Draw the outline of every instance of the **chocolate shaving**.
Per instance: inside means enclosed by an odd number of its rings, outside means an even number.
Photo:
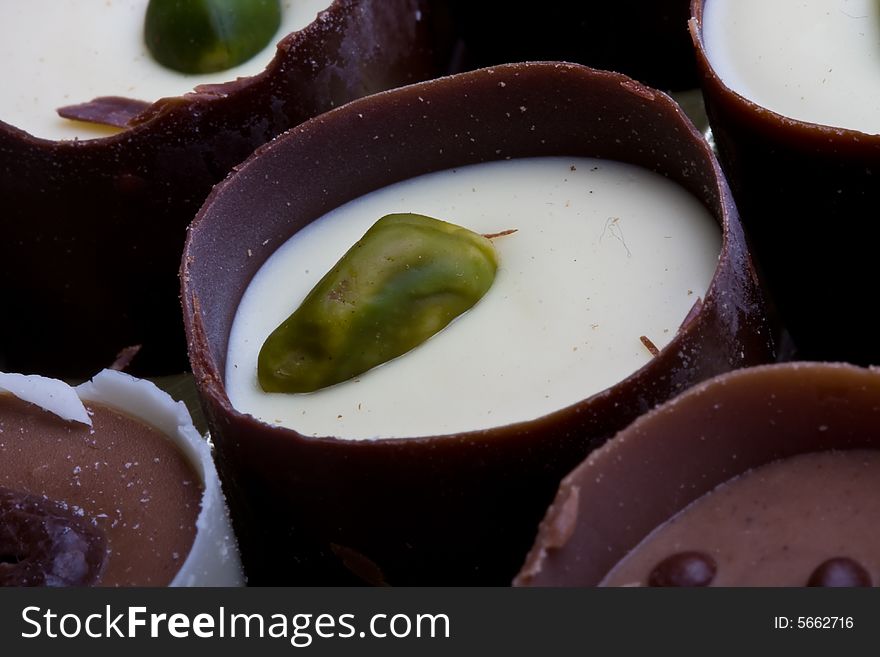
[[[378,587],[383,587],[388,586],[381,569],[377,564],[360,552],[351,548],[333,543],[330,546],[331,550],[336,557],[340,559],[344,567],[367,584]]]
[[[110,96],[96,98],[88,102],[61,107],[56,110],[59,116],[69,119],[123,128],[129,127],[132,120],[152,105],[148,102],[122,97]]]
[[[509,235],[518,232],[518,229],[509,229],[500,232],[494,233],[482,234],[482,236],[488,239],[493,239]]]
[[[654,357],[659,357],[660,351],[654,343],[647,337],[643,335],[639,337],[642,343],[651,354]]]
[[[142,347],[142,345],[133,345],[124,348],[118,353],[115,360],[109,367],[109,369],[119,371],[125,371]]]

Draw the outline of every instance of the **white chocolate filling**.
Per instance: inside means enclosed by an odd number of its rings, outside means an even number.
[[[303,29],[331,4],[333,0],[282,0],[282,25],[268,46],[248,61],[234,68],[214,74],[187,75],[162,67],[147,52],[143,37],[144,17],[148,0],[0,0],[0,61],[4,62],[3,84],[0,90],[0,119],[35,136],[50,139],[84,139],[105,136],[118,130],[63,119],[55,113],[58,107],[86,102],[101,96],[120,96],[150,102],[191,92],[196,85],[226,82],[262,72],[274,56],[276,43],[289,33]]]
[[[871,134],[880,134],[880,4],[874,0],[706,0],[704,11],[703,38],[710,63],[727,86],[755,103],[787,117],[840,128],[848,128]]]
[[[92,425],[82,402],[92,402],[117,410],[152,426],[169,437],[191,463],[204,487],[193,546],[170,586],[242,586],[244,581],[236,540],[232,530],[220,484],[208,442],[198,433],[184,404],[173,399],[150,382],[116,371],[104,370],[87,382],[73,388],[58,380],[37,376],[27,376],[27,386],[18,385],[22,375],[0,374],[0,388],[62,417]],[[58,398],[65,399],[64,409],[59,409]]]
[[[682,188],[657,174],[618,162],[562,157],[491,162],[422,176],[381,189],[338,208],[306,227],[277,249],[252,280],[240,304],[231,330],[226,371],[226,390],[234,408],[271,424],[286,426],[309,436],[334,436],[347,439],[404,438],[480,430],[538,418],[596,394],[632,374],[653,358],[639,338],[646,335],[659,349],[667,345],[698,298],[705,295],[715,271],[721,247],[721,227],[702,204]],[[297,307],[311,288],[379,217],[392,212],[419,212],[487,234],[516,228],[517,233],[494,240],[501,262],[493,287],[477,305],[421,346],[352,380],[309,394],[263,393],[256,379],[257,356],[266,337]]]

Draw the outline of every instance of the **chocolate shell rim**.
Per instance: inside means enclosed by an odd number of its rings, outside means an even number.
[[[701,89],[707,83],[703,80],[707,78],[739,106],[743,110],[751,112],[777,126],[798,131],[798,137],[802,139],[806,136],[821,138],[816,148],[828,149],[828,139],[846,140],[854,143],[869,142],[864,146],[880,145],[880,133],[868,133],[852,128],[838,127],[786,116],[761,105],[729,87],[717,73],[708,56],[703,37],[703,6],[707,0],[691,0],[691,17],[688,22],[688,26],[697,60]]]
[[[294,438],[308,443],[330,445],[372,445],[389,447],[408,444],[464,441],[493,434],[499,441],[508,435],[515,435],[534,423],[581,412],[596,400],[610,396],[645,373],[664,366],[658,364],[663,356],[678,349],[697,323],[697,319],[722,303],[717,286],[724,270],[737,268],[731,253],[731,218],[738,217],[731,193],[717,158],[706,140],[675,101],[666,93],[647,87],[623,74],[595,69],[580,64],[532,61],[498,65],[442,77],[381,92],[352,101],[300,124],[260,147],[212,190],[188,229],[180,271],[183,312],[193,373],[202,395],[209,395],[215,403],[233,418],[256,423],[260,426],[278,430],[278,440]],[[213,204],[235,178],[246,173],[262,157],[310,132],[312,127],[335,121],[344,122],[357,116],[364,109],[403,96],[418,96],[418,91],[464,84],[471,80],[492,75],[499,71],[515,73],[519,70],[544,68],[567,71],[591,80],[600,79],[617,83],[626,91],[649,101],[659,103],[668,114],[670,123],[675,119],[684,131],[682,139],[693,139],[711,163],[721,213],[718,217],[711,208],[707,208],[721,226],[722,242],[717,265],[704,297],[694,296],[703,303],[698,311],[688,315],[672,340],[650,361],[613,385],[557,411],[532,419],[480,430],[406,438],[380,438],[358,441],[332,436],[307,436],[287,427],[270,424],[234,408],[225,392],[224,378],[211,355],[211,349],[202,323],[199,299],[188,294],[189,269],[194,235],[209,214]],[[746,251],[744,259],[747,271],[752,275],[751,260]]]
[[[319,41],[323,31],[339,22],[339,16],[356,4],[356,0],[331,0],[330,5],[317,14],[311,22],[301,29],[286,34],[277,41],[275,53],[262,71],[250,76],[239,77],[226,82],[197,85],[191,91],[178,96],[170,96],[157,99],[133,119],[129,127],[115,134],[100,137],[76,139],[52,139],[39,137],[0,119],[0,133],[6,132],[30,146],[62,150],[71,149],[110,147],[128,142],[127,147],[138,148],[137,140],[154,130],[160,130],[163,122],[173,121],[176,117],[212,103],[222,102],[229,96],[233,96],[249,89],[256,84],[264,83],[283,67],[283,59],[288,52],[300,47],[314,38]],[[81,103],[92,99],[83,99]]]
[[[705,395],[715,398],[731,382],[738,384],[756,378],[780,376],[806,371],[822,374],[845,374],[855,378],[869,376],[880,381],[880,366],[864,367],[845,362],[790,361],[790,362],[759,365],[729,371],[698,383],[673,398],[641,415],[601,446],[594,450],[561,481],[558,490],[537,531],[535,541],[512,585],[516,587],[531,586],[555,586],[551,584],[534,583],[533,579],[540,576],[551,553],[566,546],[579,524],[578,509],[579,481],[590,478],[588,472],[599,467],[618,450],[619,446],[631,440],[647,441],[652,432],[642,429],[649,426],[658,418],[675,417],[678,407]],[[747,468],[731,477],[751,469]]]

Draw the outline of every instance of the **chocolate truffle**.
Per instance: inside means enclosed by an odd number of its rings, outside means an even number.
[[[505,66],[448,77],[363,99],[311,121],[261,150],[212,193],[192,225],[181,268],[183,302],[193,370],[218,449],[218,462],[229,495],[251,582],[264,583],[322,583],[359,580],[396,584],[504,583],[514,575],[559,479],[590,451],[638,415],[690,385],[719,372],[773,358],[770,332],[728,191],[708,146],[670,99],[623,76],[568,64],[537,63]],[[232,322],[244,292],[262,265],[287,239],[341,204],[421,174],[507,159],[560,156],[615,159],[664,175],[697,197],[722,228],[721,254],[706,293],[665,347],[643,367],[596,394],[538,418],[500,426],[417,437],[354,441],[326,435],[310,436],[263,422],[235,409],[225,387]],[[520,380],[525,389],[537,383]]]

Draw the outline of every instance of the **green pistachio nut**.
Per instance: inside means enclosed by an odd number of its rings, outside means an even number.
[[[493,283],[498,263],[495,248],[489,239],[459,226],[418,214],[390,214],[379,219],[365,234],[317,284],[301,304],[265,341],[258,357],[258,380],[264,391],[296,393],[310,392],[348,380],[409,351],[424,342],[478,302]]]
[[[281,21],[280,0],[150,0],[146,12],[144,34],[146,45],[153,58],[165,67],[187,74],[209,73],[226,70],[247,61],[265,47],[277,32]]]

